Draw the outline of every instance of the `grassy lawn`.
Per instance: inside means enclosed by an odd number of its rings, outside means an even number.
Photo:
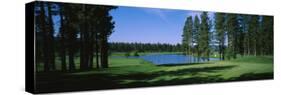
[[[237,60],[223,61],[211,61],[206,63],[196,64],[185,65],[175,66],[157,66],[144,61],[140,59],[124,58],[120,58],[110,59],[110,63],[111,68],[101,71],[103,72],[97,71],[91,71],[85,72],[73,73],[73,75],[98,74],[110,74],[114,76],[130,75],[134,75],[134,73],[136,77],[138,74],[143,75],[152,75],[154,76],[149,79],[145,78],[146,79],[139,78],[141,79],[137,79],[133,78],[133,79],[128,78],[122,79],[121,78],[120,83],[122,83],[145,82],[153,83],[154,82],[166,80],[181,79],[189,78],[194,77],[205,77],[207,78],[211,76],[216,76],[216,78],[214,79],[229,80],[242,76],[245,74],[253,74],[272,73],[273,71],[273,61],[272,57],[260,56],[262,57],[246,56],[246,57],[235,59]],[[159,76],[157,75],[154,74],[159,74]]]
[[[109,59],[110,67],[106,69],[96,69],[88,71],[69,73],[60,73],[54,72],[53,76],[50,73],[46,74],[42,73],[38,73],[38,87],[43,91],[67,91],[72,90],[95,89],[107,89],[118,88],[137,87],[150,86],[171,85],[184,84],[207,83],[217,82],[236,81],[242,80],[265,79],[273,79],[273,56],[243,56],[245,57],[240,57],[234,60],[218,61],[213,61],[197,64],[178,65],[170,66],[158,66],[145,61],[141,59],[133,58],[116,58],[110,57]],[[77,89],[77,87],[80,88],[82,89]],[[49,77],[54,77],[53,79]]]
[[[183,52],[138,52],[139,56],[141,56],[151,54],[183,54]],[[110,55],[111,56],[125,56],[125,53],[123,52],[115,52]],[[131,56],[135,55],[133,53],[135,52],[130,52],[130,56]]]

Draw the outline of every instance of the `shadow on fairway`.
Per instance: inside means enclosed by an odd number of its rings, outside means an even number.
[[[42,93],[47,92],[54,92],[61,91],[59,92],[67,91],[90,90],[110,89],[121,88],[143,87],[158,86],[174,85],[191,84],[208,83],[219,82],[236,81],[247,80],[268,79],[272,79],[273,77],[273,73],[258,73],[260,74],[250,73],[244,74],[238,77],[234,77],[226,80],[226,79],[219,77],[222,75],[210,75],[202,77],[203,76],[196,76],[197,74],[206,72],[207,73],[215,73],[222,70],[229,69],[236,67],[237,66],[216,66],[214,67],[194,68],[190,68],[182,69],[174,71],[161,71],[150,73],[136,73],[125,75],[112,76],[111,74],[92,74],[76,75],[72,75],[61,73],[50,73],[38,75],[37,80],[37,85],[35,85],[39,88],[37,90]],[[175,78],[167,80],[159,80],[151,82],[149,82],[149,81],[162,76],[181,76],[184,75],[189,75],[193,77],[183,78]],[[122,84],[120,82],[126,80],[134,80],[134,82]]]

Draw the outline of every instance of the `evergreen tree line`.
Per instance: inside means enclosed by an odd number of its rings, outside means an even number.
[[[182,50],[182,48],[180,44],[172,45],[173,44],[159,43],[133,43],[117,42],[111,42],[110,44],[109,42],[110,51],[113,52],[130,52],[134,51],[143,52],[181,52]]]
[[[209,44],[211,40],[210,39],[210,31],[211,27],[210,26],[211,22],[208,16],[207,12],[203,12],[200,16],[200,18],[196,15],[193,20],[192,16],[187,17],[183,30],[182,41],[182,45],[184,53],[190,55],[194,56],[198,56],[198,62],[200,57],[207,58],[207,60],[209,60],[210,50]]]
[[[182,41],[182,45],[186,54],[188,54],[200,57],[206,57],[209,59],[212,44],[218,47],[217,51],[221,60],[230,59],[235,59],[239,55],[243,56],[246,55],[252,55],[256,56],[265,55],[273,55],[273,16],[248,15],[242,14],[234,14],[216,13],[213,19],[215,23],[211,24],[212,20],[208,16],[208,12],[203,12],[200,16],[200,18],[196,15],[193,19],[191,16],[187,17],[183,30]]]
[[[44,71],[48,72],[49,71],[60,70],[64,71],[85,70],[91,69],[95,66],[97,68],[108,68],[108,44],[107,40],[109,36],[113,31],[114,27],[114,22],[111,15],[109,13],[111,10],[117,8],[112,6],[95,6],[83,4],[74,4],[56,3],[40,2],[35,3],[35,13],[36,47],[36,63],[43,63]],[[60,59],[59,60],[61,64],[61,68],[56,68],[56,59]],[[79,58],[79,66],[76,66],[75,59]],[[55,26],[60,28],[55,33]],[[54,16],[59,17],[59,20],[54,18]]]

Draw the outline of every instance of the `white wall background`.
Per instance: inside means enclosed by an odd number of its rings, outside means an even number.
[[[274,66],[275,76],[274,80],[258,81],[236,82],[228,83],[206,84],[194,85],[172,86],[161,87],[145,88],[124,89],[118,90],[89,91],[66,93],[52,93],[55,94],[59,94],[63,95],[67,94],[78,95],[82,94],[83,95],[280,95],[281,81],[280,73],[281,69],[280,47],[281,43],[279,41],[281,40],[280,27],[276,27],[281,25],[281,19],[280,4],[279,0],[48,0],[51,1],[55,1],[76,2],[83,3],[106,4],[116,5],[137,6],[147,7],[166,8],[178,9],[199,10],[221,12],[242,13],[255,14],[274,15],[274,47],[275,51]],[[24,91],[24,84],[25,52],[25,11],[25,3],[30,2],[30,0],[2,0],[0,4],[0,66],[0,95],[21,95],[23,94],[28,95],[30,94]]]

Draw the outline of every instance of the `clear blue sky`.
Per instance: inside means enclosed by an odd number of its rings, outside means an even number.
[[[174,44],[181,43],[182,37],[181,37],[185,20],[188,16],[192,16],[194,18],[197,14],[199,17],[202,12],[198,11],[177,10],[165,9],[152,8],[130,7],[119,7],[116,9],[111,11],[110,13],[113,17],[113,19],[115,22],[115,30],[109,38],[109,42],[129,42],[150,43],[165,43]],[[55,34],[56,36],[59,32],[60,24],[60,19],[59,15],[54,15],[53,18]],[[209,16],[209,18],[213,19],[214,15],[214,13],[210,12],[208,12]]]
[[[165,43],[174,44],[181,43],[182,37],[181,37],[184,24],[187,16],[193,16],[198,15],[198,16],[202,13],[200,12],[191,11],[183,10],[159,9],[153,8],[148,8],[128,7],[119,7],[115,10],[111,11],[111,15],[113,16],[113,20],[115,21],[115,32],[110,36],[109,41],[110,42],[131,42],[152,43]],[[209,17],[213,19],[213,13],[209,13]]]

